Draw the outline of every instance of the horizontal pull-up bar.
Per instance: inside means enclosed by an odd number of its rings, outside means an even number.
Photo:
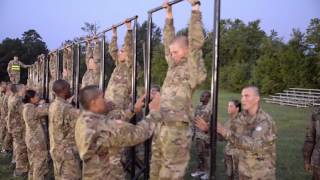
[[[138,18],[138,15],[136,15],[132,17],[127,19],[124,21],[112,26],[113,27],[110,27],[104,30],[100,33],[98,33],[98,35],[103,34],[113,29],[114,28],[120,27],[121,26],[128,22],[130,22]]]
[[[149,14],[151,14],[160,10],[161,10],[165,8],[163,6],[159,6],[159,7],[154,8],[148,11]],[[174,0],[170,2],[168,2],[169,7],[170,6],[172,6],[173,5],[181,2],[185,0]]]
[[[110,31],[114,28],[120,27],[121,26],[125,24],[126,22],[130,22],[138,18],[138,16],[136,15],[132,17],[127,19],[126,20],[112,26],[106,29],[94,36],[81,41],[75,43],[79,44],[89,41],[90,41],[97,38],[102,37],[103,37],[106,32]]]

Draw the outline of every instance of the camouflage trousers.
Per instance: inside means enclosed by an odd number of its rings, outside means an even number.
[[[239,163],[238,167],[239,175],[239,180],[275,180],[276,178],[275,172],[276,168],[275,169],[275,164],[276,163],[269,159],[273,159],[269,157],[262,158],[254,156],[241,156],[240,154],[239,159]]]
[[[225,172],[226,176],[230,179],[236,179],[240,178],[238,176],[238,158],[234,156],[230,155],[229,155],[225,153],[224,156]]]
[[[312,167],[313,177],[312,179],[315,180],[320,180],[320,168],[316,167]]]
[[[27,147],[25,141],[25,136],[23,131],[20,131],[16,132],[12,132],[13,142],[13,153],[15,158],[14,159],[16,163],[15,171],[20,173],[27,172],[28,172],[28,162]]]
[[[20,74],[13,74],[9,76],[11,83],[15,84],[19,84],[20,80]]]
[[[6,125],[6,121],[2,119],[0,119],[0,143],[3,144],[5,137],[7,133]]]
[[[198,162],[197,169],[199,171],[201,171],[208,172],[209,166],[210,149],[210,144],[204,140],[199,138],[196,138],[195,142],[196,144],[197,162]]]
[[[29,170],[28,179],[29,180],[45,180],[45,176],[47,175],[49,171],[48,164],[48,151],[37,151],[35,148],[33,149],[28,148]]]
[[[190,157],[190,152],[192,132],[190,127],[188,123],[180,122],[169,122],[165,124],[163,123],[157,125],[152,142],[152,156],[151,161],[150,180],[183,180],[185,173]]]
[[[6,132],[4,139],[2,143],[2,150],[8,151],[12,151],[13,149],[13,141],[12,134],[7,131]]]
[[[81,174],[80,159],[78,155],[71,149],[66,149],[52,154],[51,153],[54,168],[54,172],[55,180],[80,180],[81,178]]]

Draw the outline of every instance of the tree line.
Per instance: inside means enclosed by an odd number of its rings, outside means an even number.
[[[220,74],[219,79],[221,88],[235,92],[239,92],[242,87],[249,84],[256,85],[261,88],[262,93],[267,94],[278,92],[291,87],[312,88],[320,88],[320,18],[315,18],[310,21],[305,33],[297,29],[293,29],[290,38],[285,42],[274,29],[269,34],[260,28],[261,21],[257,20],[246,23],[239,19],[225,19],[220,21]],[[9,61],[14,55],[18,55],[23,63],[31,64],[36,60],[36,56],[42,53],[49,53],[46,44],[35,30],[29,30],[24,32],[21,39],[17,38],[13,39],[8,38],[4,39],[0,45],[0,80],[9,80],[6,71],[6,67]],[[164,59],[164,48],[162,42],[162,35],[161,28],[153,23],[152,56],[152,83],[161,85],[165,77],[167,69],[167,65]],[[143,66],[144,54],[143,47],[146,40],[147,26],[147,22],[138,25],[137,32],[137,53],[139,84],[143,85]],[[204,60],[208,71],[208,77],[202,88],[210,89],[211,82],[212,44],[213,32],[204,29],[206,40],[203,49]],[[96,24],[85,23],[85,27],[80,28],[92,35],[91,29],[95,31],[98,29]],[[107,73],[110,77],[114,64],[107,54],[107,59],[106,64]],[[183,36],[188,34],[188,28],[184,28],[176,33]],[[25,82],[27,77],[27,71],[22,71],[22,81]],[[82,73],[86,70],[82,67],[81,69]]]

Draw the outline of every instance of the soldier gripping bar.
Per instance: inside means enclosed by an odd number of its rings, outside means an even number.
[[[159,6],[159,7],[154,8],[148,11],[148,14],[151,14],[160,10],[161,10],[165,8],[163,6]],[[185,0],[175,0],[167,3],[169,4],[167,5],[172,6],[173,5],[181,2]]]

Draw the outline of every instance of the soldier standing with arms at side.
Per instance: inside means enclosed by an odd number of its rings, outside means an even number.
[[[18,56],[14,56],[14,59],[9,62],[7,67],[7,71],[9,75],[10,81],[14,84],[19,84],[20,80],[20,77],[21,67],[26,68],[31,67],[31,65],[26,65],[20,61],[19,60]]]
[[[238,171],[240,180],[254,180],[258,179],[269,180],[276,180],[276,129],[275,124],[272,118],[268,113],[264,112],[260,106],[260,96],[259,89],[254,86],[248,86],[243,89],[241,95],[242,96],[241,100],[243,111],[234,119],[230,129],[224,128],[218,121],[217,126],[217,132],[233,146],[237,149],[237,153],[239,158]]]
[[[50,148],[50,152],[52,159],[54,167],[54,175],[56,180],[66,179],[71,180],[77,180],[81,179],[80,158],[79,160],[78,151],[75,142],[75,124],[80,112],[79,110],[72,107],[66,100],[71,97],[70,86],[67,81],[63,80],[56,80],[53,84],[53,91],[56,96],[55,100],[50,104],[49,111],[49,126]]]
[[[165,1],[164,6],[166,9],[166,19],[164,31],[164,39],[165,55],[168,66],[168,70],[161,91],[161,98],[160,111],[162,118],[162,122],[158,124],[153,137],[152,148],[152,153],[150,179],[153,180],[172,179],[177,180],[183,179],[190,157],[191,137],[192,139],[191,121],[193,117],[192,111],[192,95],[194,91],[206,78],[206,71],[202,56],[202,47],[204,43],[203,25],[201,19],[200,2],[197,0],[188,0],[192,6],[191,20],[189,24],[188,37],[183,36],[175,37],[175,30],[173,24],[173,20],[172,7]]]

